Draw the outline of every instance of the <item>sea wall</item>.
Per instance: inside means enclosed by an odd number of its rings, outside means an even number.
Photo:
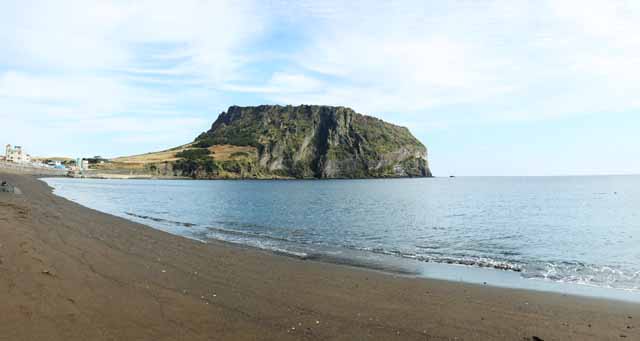
[[[63,170],[55,169],[40,167],[30,164],[16,163],[10,162],[0,161],[0,172],[16,174],[42,175],[57,176],[63,176],[67,175],[67,171]]]

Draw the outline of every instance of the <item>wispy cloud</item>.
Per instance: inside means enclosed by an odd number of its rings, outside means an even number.
[[[311,103],[348,106],[408,126],[420,136],[463,127],[576,119],[590,115],[614,115],[639,109],[640,101],[640,3],[632,1],[509,1],[453,2],[408,0],[402,1],[220,1],[12,1],[0,1],[0,114],[9,142],[28,138],[32,148],[44,153],[90,153],[91,148],[104,150],[103,154],[141,152],[184,143],[209,125],[217,112],[232,104],[254,104],[268,102],[287,104]],[[58,137],[55,145],[50,142],[51,128]]]
[[[447,111],[448,107],[466,104],[478,113],[476,119],[538,119],[564,117],[582,113],[590,114],[596,111],[614,112],[638,108],[637,100],[640,52],[640,7],[632,2],[570,1],[529,2],[503,1],[452,3],[414,1],[375,3],[357,2],[324,2],[320,5],[304,3],[295,9],[301,13],[296,20],[308,22],[308,43],[294,56],[287,72],[291,76],[314,84],[312,91],[295,91],[296,87],[286,80],[273,77],[267,82],[266,89],[283,89],[279,91],[267,91],[268,97],[277,102],[309,102],[348,103],[363,111],[376,113],[397,112],[427,116],[434,111]]]
[[[174,2],[166,1],[113,2],[73,1],[46,2],[45,1],[3,2],[0,17],[0,46],[4,47],[0,59],[0,116],[9,116],[39,133],[31,136],[48,136],[52,121],[61,140],[60,149],[76,150],[71,139],[65,137],[94,133],[148,133],[154,128],[159,142],[166,140],[160,137],[163,132],[174,136],[172,143],[191,139],[194,132],[193,122],[203,123],[202,115],[211,113],[195,112],[194,107],[205,109],[216,99],[216,88],[227,82],[242,77],[247,58],[242,49],[259,36],[265,22],[250,1],[219,1],[211,2],[189,1]],[[31,142],[33,148],[53,153],[45,138],[34,138]],[[210,91],[210,96],[203,96],[201,91]],[[190,131],[175,128],[189,126]]]

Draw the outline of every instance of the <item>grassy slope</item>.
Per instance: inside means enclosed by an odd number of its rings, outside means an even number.
[[[105,175],[112,173],[135,172],[136,174],[153,173],[150,169],[150,165],[161,165],[165,163],[173,163],[181,159],[175,154],[192,149],[192,142],[172,149],[136,155],[114,158],[108,163],[91,166],[96,170]],[[257,159],[257,151],[255,147],[245,146],[219,145],[208,148],[211,154],[210,158],[219,161],[241,160],[246,158]],[[222,175],[228,177],[233,177],[233,174],[226,173]]]
[[[165,169],[168,162],[179,173],[195,177],[303,177],[320,177],[324,169],[322,165],[331,160],[341,167],[335,177],[364,177],[393,176],[393,164],[387,164],[381,168],[369,168],[371,164],[376,164],[386,156],[405,147],[414,152],[426,151],[424,145],[412,135],[407,128],[391,124],[376,118],[359,114],[347,107],[309,106],[295,106],[230,107],[228,111],[220,115],[209,131],[199,136],[194,142],[171,149],[152,153],[116,158],[109,163],[95,166],[101,171],[123,172],[128,171],[156,173],[164,165],[165,173],[171,173]],[[195,156],[202,153],[203,148],[208,149],[211,155]],[[408,169],[404,161],[399,164]],[[194,150],[189,153],[182,153],[186,150]],[[273,163],[280,165],[270,168]]]

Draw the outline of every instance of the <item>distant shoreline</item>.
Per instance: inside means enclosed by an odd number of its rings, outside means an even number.
[[[351,178],[300,178],[278,177],[262,177],[258,178],[254,177],[222,177],[202,178],[198,178],[179,176],[169,176],[135,175],[124,175],[101,173],[91,175],[74,177],[69,178],[88,179],[123,180],[196,180],[194,181],[210,180],[214,181],[219,180],[230,180],[239,181],[243,180],[260,181],[314,181],[337,180],[362,180],[395,179],[429,179],[436,178],[435,176],[423,177],[400,176],[396,177],[373,177]]]
[[[228,177],[198,178],[179,176],[158,176],[146,175],[130,176],[124,175],[120,176],[102,173],[76,178],[99,179],[128,179],[151,180],[242,180],[256,180],[260,181],[269,180],[309,180],[313,181],[318,180],[350,180],[405,179],[443,179],[452,180],[470,178],[559,178],[582,177],[613,177],[622,176],[627,177],[640,176],[640,174],[604,174],[550,175],[467,175],[445,176],[413,177],[409,176],[399,177],[375,177],[353,178],[298,178],[276,177],[272,178],[266,177],[262,178],[246,177]]]

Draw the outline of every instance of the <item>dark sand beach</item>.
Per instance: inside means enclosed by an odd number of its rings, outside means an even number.
[[[337,265],[292,258],[223,243],[203,243],[172,235],[138,224],[89,209],[52,194],[48,186],[34,177],[0,173],[0,178],[19,188],[23,194],[0,193],[0,340],[640,340],[640,304],[425,279],[409,278]]]

